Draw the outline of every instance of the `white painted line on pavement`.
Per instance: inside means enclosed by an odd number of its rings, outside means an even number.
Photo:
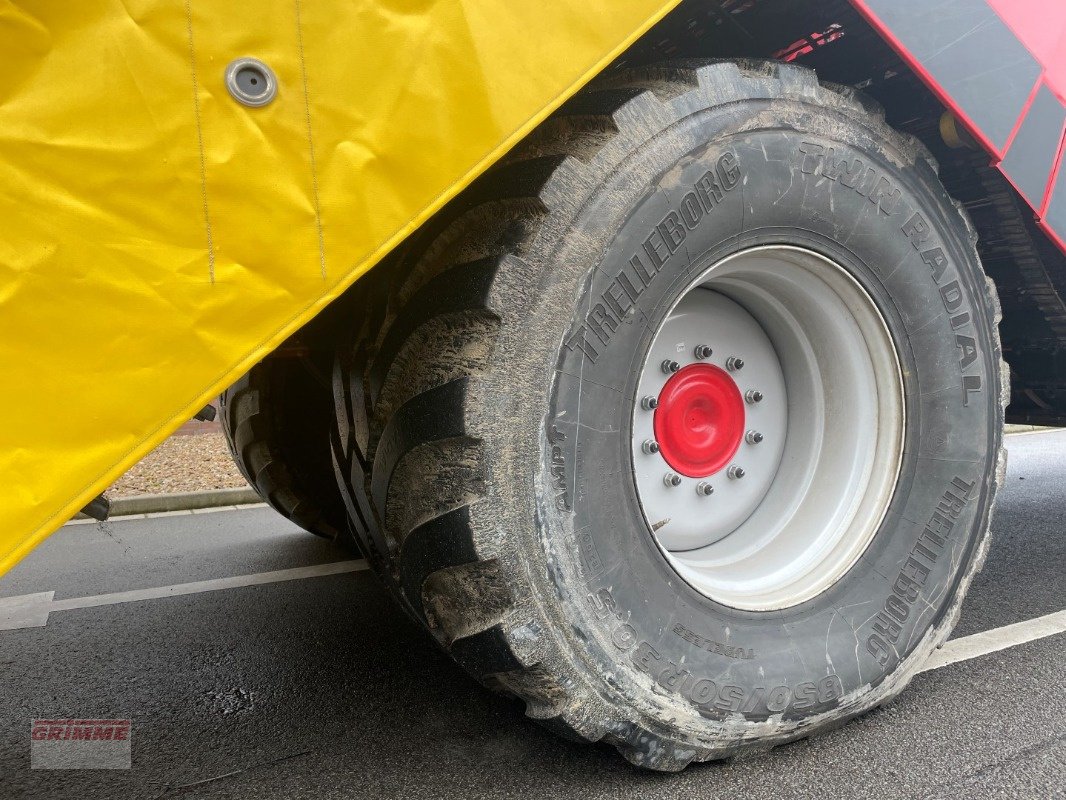
[[[1066,633],[1066,609],[1036,618],[948,641],[942,648],[932,654],[921,671],[929,671],[1057,634]]]
[[[1021,431],[1007,432],[1003,435],[1010,437],[1053,434],[1066,432],[1066,428],[1048,428],[1050,429],[1039,430]]]
[[[55,592],[43,592],[0,599],[0,631],[45,626],[50,613],[69,610],[163,598],[338,574],[365,570],[369,567],[365,560],[357,559],[225,578],[61,600],[52,599]]]
[[[4,598],[0,598],[0,631],[46,626],[50,613],[69,610],[156,599],[367,570],[368,564],[364,559],[357,559],[254,574],[76,598],[53,600],[54,592],[50,591]],[[951,640],[932,655],[920,671],[930,671],[1036,640],[1066,632],[1066,609],[1040,617]]]

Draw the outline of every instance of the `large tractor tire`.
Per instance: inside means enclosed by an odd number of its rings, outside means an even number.
[[[964,593],[985,556],[992,503],[1004,465],[1001,447],[1005,376],[997,333],[998,304],[975,253],[973,228],[939,183],[935,164],[920,143],[888,127],[879,108],[850,89],[819,84],[813,72],[772,62],[675,64],[612,74],[580,93],[422,230],[394,270],[388,312],[377,336],[362,336],[338,358],[336,460],[361,537],[401,602],[470,673],[525,702],[527,714],[572,739],[611,742],[634,764],[662,770],[769,748],[840,724],[898,694],[953,628]]]
[[[348,519],[332,465],[329,439],[334,417],[332,392],[327,375],[302,358],[271,358],[259,363],[222,394],[220,405],[222,426],[232,456],[240,472],[262,499],[284,516],[308,531],[346,546],[351,544]]]

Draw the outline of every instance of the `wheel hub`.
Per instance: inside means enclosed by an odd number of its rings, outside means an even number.
[[[774,348],[754,317],[740,305],[717,291],[697,287],[681,300],[663,324],[652,345],[637,391],[648,401],[634,417],[633,448],[637,487],[645,516],[658,542],[669,551],[689,551],[709,545],[733,532],[756,508],[777,473],[787,425],[787,400],[783,376]]]
[[[663,458],[670,467],[685,476],[693,478],[708,477],[726,467],[743,442],[745,417],[743,397],[736,384],[726,371],[712,364],[690,364],[668,379],[660,394],[654,416],[654,431]]]
[[[825,591],[844,575],[864,552],[886,513],[899,470],[905,420],[901,371],[890,333],[870,296],[844,268],[818,253],[785,245],[770,245],[739,252],[709,267],[687,288],[655,332],[638,379],[633,405],[631,454],[637,495],[649,532],[671,566],[694,588],[718,602],[752,611],[788,608]]]

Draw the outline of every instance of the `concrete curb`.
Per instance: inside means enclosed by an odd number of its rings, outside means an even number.
[[[1054,427],[1032,425],[1026,424],[1007,424],[1004,428],[1004,434],[1010,434],[1040,432],[1048,432],[1059,429]]]
[[[144,495],[111,499],[110,516],[114,517],[174,511],[183,511],[228,506],[255,504],[263,502],[257,492],[249,487],[182,493]],[[75,519],[88,519],[86,515],[78,514]]]
[[[229,506],[256,504],[264,502],[257,492],[249,487],[211,490],[183,493],[144,495],[111,499],[110,516],[115,517],[165,512],[186,511]],[[1056,430],[1055,428],[1030,425],[1007,424],[1004,429],[1006,434],[1025,433]],[[85,515],[79,513],[74,519],[90,519]]]

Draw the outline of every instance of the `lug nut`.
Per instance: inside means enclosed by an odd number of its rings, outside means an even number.
[[[696,359],[703,360],[709,358],[713,352],[711,347],[707,345],[697,345],[694,349],[694,355]]]
[[[661,368],[664,373],[671,374],[678,372],[680,369],[680,364],[674,360],[666,359],[661,364]]]
[[[764,397],[763,393],[758,390],[752,389],[745,392],[745,400],[750,404],[758,403],[762,401]]]
[[[710,496],[714,491],[713,486],[705,481],[702,481],[697,484],[696,489],[697,494],[702,497]]]
[[[740,479],[744,477],[746,473],[742,467],[735,465],[729,467],[727,474],[730,479]]]
[[[762,442],[764,438],[763,433],[753,430],[748,430],[745,436],[746,441],[750,444],[758,444]]]
[[[678,475],[674,473],[667,473],[664,477],[664,484],[668,487],[678,487],[682,482],[682,478]]]
[[[655,441],[650,439],[644,441],[641,446],[642,451],[646,454],[655,454],[659,452],[660,448],[659,444]]]
[[[641,403],[641,407],[646,410],[651,410],[655,409],[658,405],[658,401],[656,397],[651,396],[647,396],[642,398]]]
[[[738,371],[743,368],[744,362],[742,358],[731,356],[726,359],[726,366],[729,371]]]

